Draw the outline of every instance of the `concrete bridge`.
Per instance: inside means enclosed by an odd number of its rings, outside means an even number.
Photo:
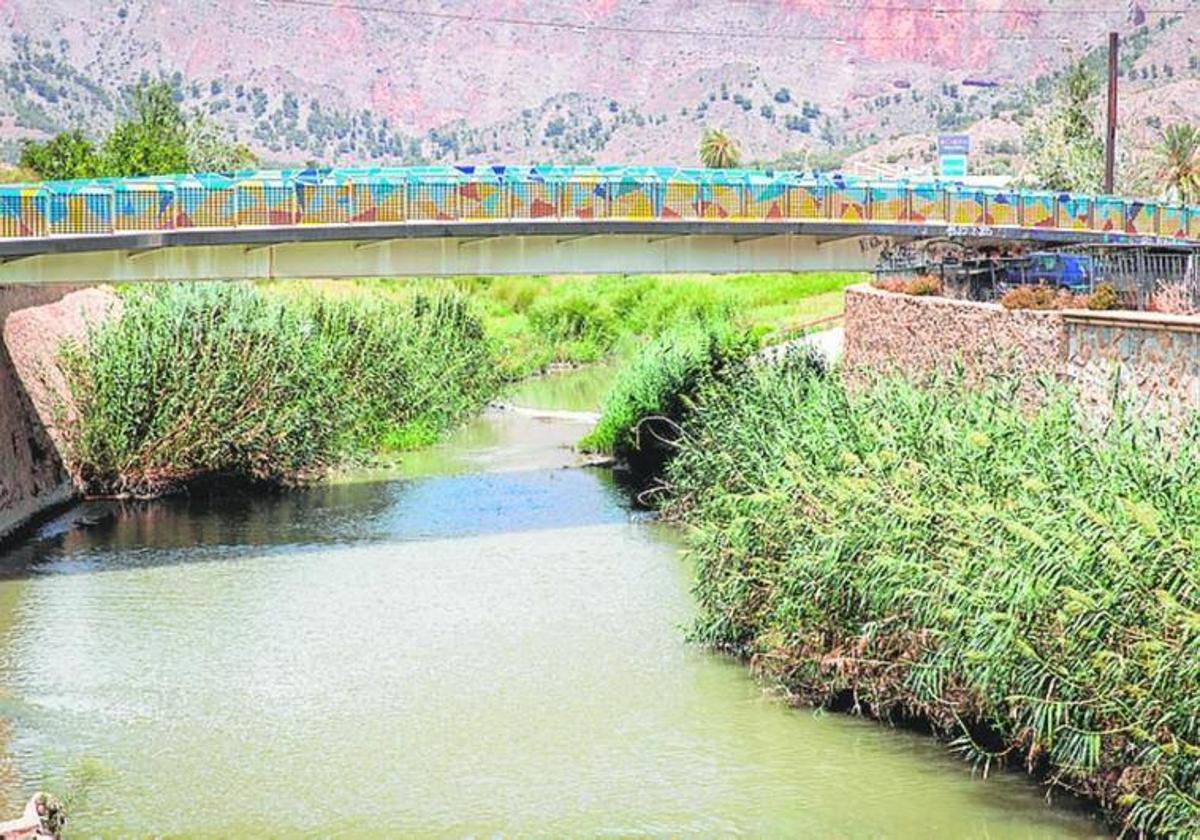
[[[781,171],[713,170],[643,167],[496,167],[306,170],[73,181],[0,187],[0,284],[427,275],[858,270],[873,268],[880,251],[894,244],[943,238],[979,246],[1024,243],[1034,246],[1076,244],[1143,245],[1182,250],[1200,249],[1200,208],[1120,198],[974,188],[954,183],[875,182]]]

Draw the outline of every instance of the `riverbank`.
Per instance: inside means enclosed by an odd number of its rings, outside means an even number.
[[[1121,830],[1171,837],[1187,837],[1200,821],[1200,725],[1195,704],[1200,677],[1200,599],[1194,559],[1200,547],[1200,435],[1195,431],[1172,452],[1159,445],[1155,427],[1131,420],[1089,435],[1065,393],[1030,416],[1002,386],[982,394],[951,382],[923,391],[889,380],[854,396],[805,359],[746,366],[701,378],[688,397],[660,488],[665,515],[689,527],[701,611],[693,636],[707,645],[742,656],[799,701],[894,720],[922,719],[981,770],[1018,764],[1047,782],[1094,798]]]
[[[109,315],[89,319],[87,330],[29,360],[31,369],[52,372],[53,387],[37,409],[78,491],[91,495],[158,496],[210,479],[277,485],[305,483],[341,469],[399,455],[430,444],[480,410],[505,384],[557,365],[587,364],[632,354],[640,344],[677,325],[698,322],[736,323],[755,341],[788,333],[789,323],[856,278],[852,275],[746,275],[731,277],[470,278],[454,280],[364,281],[360,283],[175,284],[117,289]]]

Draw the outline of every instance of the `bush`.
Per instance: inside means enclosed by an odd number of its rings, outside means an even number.
[[[1049,286],[1040,286],[1025,285],[1012,288],[1001,297],[1000,304],[1008,310],[1028,309],[1035,310],[1053,310],[1087,308],[1090,300],[1088,295],[1074,295],[1069,292]]]
[[[942,287],[940,279],[931,275],[923,275],[914,279],[906,285],[905,292],[910,295],[921,296],[940,295],[942,292]]]
[[[78,421],[68,432],[70,459],[89,492],[147,495],[169,492],[205,475],[222,473],[275,484],[302,480],[350,458],[361,457],[387,443],[422,442],[480,406],[496,386],[486,342],[480,324],[459,299],[417,297],[411,303],[267,297],[246,284],[175,284],[137,288],[126,295],[120,319],[94,327],[85,346],[66,346],[61,355]]]
[[[907,280],[895,277],[879,278],[873,282],[873,286],[886,291],[917,296],[934,296],[942,294],[942,284],[940,278],[932,275],[922,275]]]
[[[1195,560],[1200,543],[1200,428],[1196,423],[1168,450],[1154,425],[1122,417],[1101,431],[1085,432],[1069,395],[1058,395],[1032,414],[1003,386],[979,394],[952,382],[924,390],[887,380],[852,399],[837,377],[819,377],[802,368],[758,366],[712,382],[699,393],[666,476],[673,495],[666,513],[691,526],[701,616],[693,632],[702,642],[746,656],[801,700],[828,705],[847,704],[878,717],[923,717],[982,767],[1016,761],[1104,804],[1129,834],[1190,837],[1200,818],[1200,588]]]
[[[1109,283],[1102,283],[1087,297],[1086,307],[1091,310],[1111,310],[1120,308],[1121,303],[1120,298],[1115,288]]]

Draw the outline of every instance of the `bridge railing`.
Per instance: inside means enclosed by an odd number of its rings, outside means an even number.
[[[630,167],[414,167],[364,170],[305,170],[60,182],[0,187],[0,238],[95,235],[164,230],[376,223],[548,220],[657,220],[800,221],[932,225],[984,236],[988,228],[1020,228],[1091,232],[1200,242],[1200,207],[1100,196],[974,188],[952,183],[874,182],[803,175],[799,173]]]

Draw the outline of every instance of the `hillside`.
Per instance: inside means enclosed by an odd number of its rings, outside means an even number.
[[[12,160],[21,138],[40,137],[73,126],[98,134],[126,107],[129,88],[145,77],[169,80],[184,106],[209,115],[270,162],[564,161],[694,163],[696,141],[704,125],[723,126],[740,141],[747,159],[830,165],[855,152],[854,162],[871,168],[928,167],[930,143],[938,132],[978,126],[977,148],[994,168],[1019,166],[1020,125],[1035,116],[1063,65],[1101,45],[1110,27],[1124,33],[1126,89],[1133,104],[1143,92],[1200,79],[1200,51],[1184,18],[1200,20],[1200,0],[1180,1],[1187,14],[1144,12],[1127,2],[1004,0],[853,0],[849,5],[820,0],[713,2],[610,0],[372,0],[175,0],[80,3],[76,0],[0,0],[0,155]],[[1151,104],[1128,110],[1130,129],[1167,117]],[[1187,109],[1196,110],[1196,97],[1179,96]]]

